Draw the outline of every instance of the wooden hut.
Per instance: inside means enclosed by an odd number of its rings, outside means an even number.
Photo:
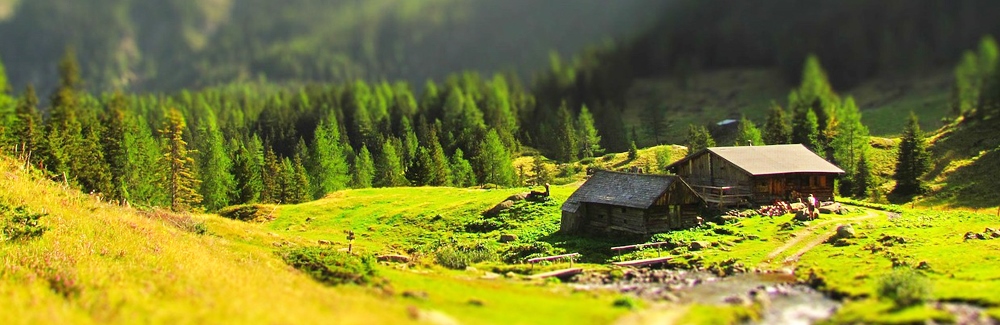
[[[834,181],[837,176],[844,174],[843,170],[817,155],[801,144],[785,145],[724,147],[715,147],[702,150],[676,162],[667,167],[670,172],[683,178],[708,204],[723,207],[748,203],[767,204],[777,199],[784,200],[796,200],[811,194],[822,200],[832,200],[834,191]]]
[[[676,176],[622,173],[605,171],[597,171],[569,197],[562,207],[562,215],[561,232],[574,233],[606,234],[611,233],[650,234],[691,227],[697,225],[699,212],[704,203],[688,184]]]

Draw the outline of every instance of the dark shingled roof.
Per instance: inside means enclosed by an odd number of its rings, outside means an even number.
[[[817,155],[801,144],[791,144],[787,145],[749,146],[723,147],[712,147],[674,163],[670,167],[676,166],[694,157],[710,152],[732,163],[752,175],[765,175],[799,173],[829,173],[844,174],[843,170]]]
[[[604,204],[642,209],[652,206],[655,202],[670,186],[674,182],[680,180],[678,176],[666,175],[633,174],[603,171],[598,171],[593,175],[570,196],[562,206],[562,211],[575,212],[582,202]]]

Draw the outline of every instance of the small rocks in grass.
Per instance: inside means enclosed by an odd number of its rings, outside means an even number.
[[[332,243],[328,240],[318,240],[318,244],[323,245],[329,245]]]
[[[486,304],[481,300],[476,298],[472,298],[468,300],[468,304],[474,306],[483,306]]]
[[[407,290],[402,293],[402,296],[406,298],[411,298],[419,300],[427,300],[428,296],[427,292],[423,291],[415,291]]]
[[[513,234],[502,234],[500,237],[499,242],[503,243],[514,242],[518,240],[517,236]]]

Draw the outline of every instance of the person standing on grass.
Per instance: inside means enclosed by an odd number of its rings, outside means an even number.
[[[807,202],[809,215],[811,219],[815,219],[818,218],[818,204],[817,199],[812,195],[814,194],[810,194]]]

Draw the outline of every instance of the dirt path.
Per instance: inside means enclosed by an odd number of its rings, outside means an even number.
[[[760,265],[763,266],[770,264],[774,259],[792,247],[809,238],[813,238],[806,245],[787,258],[783,259],[783,264],[786,266],[798,261],[801,256],[818,245],[824,242],[836,233],[836,228],[841,225],[873,218],[879,216],[880,214],[869,209],[866,215],[852,218],[828,220],[813,224],[808,227],[793,233],[793,238],[775,250],[769,253]],[[838,225],[820,235],[816,236],[814,233],[817,229],[834,223],[838,223]]]

